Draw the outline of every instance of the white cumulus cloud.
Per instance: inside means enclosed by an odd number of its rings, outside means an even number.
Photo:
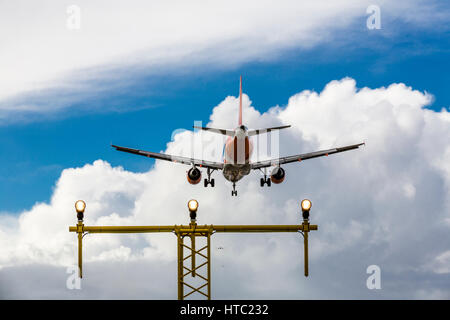
[[[0,219],[0,297],[9,298],[176,298],[176,237],[171,234],[119,235],[97,234],[84,237],[84,276],[81,290],[68,290],[66,268],[76,263],[76,236],[67,229],[76,223],[74,203],[79,198],[87,202],[85,225],[170,225],[188,223],[186,202],[193,197],[199,201],[198,224],[300,224],[299,199],[312,199],[311,222],[320,226],[310,236],[310,276],[304,279],[302,239],[299,234],[213,234],[212,280],[213,298],[394,298],[449,297],[448,262],[450,202],[450,114],[444,109],[438,112],[423,108],[432,102],[432,96],[402,84],[394,84],[379,88],[357,88],[355,80],[346,78],[331,82],[320,92],[303,91],[291,97],[286,107],[275,106],[264,114],[244,95],[244,121],[250,127],[262,127],[274,124],[291,124],[292,128],[280,132],[282,156],[366,141],[367,145],[357,150],[299,163],[285,165],[287,176],[284,184],[261,188],[258,173],[253,173],[238,184],[238,197],[231,197],[229,184],[216,172],[216,188],[189,185],[185,177],[187,166],[158,161],[147,173],[132,173],[120,167],[113,167],[104,159],[82,167],[65,169],[58,180],[49,203],[39,203],[16,217],[3,214]],[[212,110],[209,126],[235,127],[238,102],[235,97],[228,97]],[[178,134],[167,146],[166,153],[190,152],[190,147],[199,134],[185,131]],[[381,268],[382,290],[366,289],[367,267],[374,264]],[[196,149],[202,144],[194,143]]]

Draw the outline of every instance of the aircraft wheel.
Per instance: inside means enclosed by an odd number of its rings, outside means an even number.
[[[211,182],[211,187],[214,187],[215,185],[215,180],[213,179],[211,179],[210,184]]]
[[[271,181],[269,177],[267,180],[267,186],[270,187],[271,185]]]
[[[204,187],[207,187],[208,186],[208,182],[207,179],[204,179]]]
[[[264,178],[261,178],[260,181],[260,186],[263,187],[264,187],[265,182]]]

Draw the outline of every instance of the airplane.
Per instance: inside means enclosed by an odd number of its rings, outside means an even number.
[[[238,125],[234,130],[230,129],[226,129],[192,126],[194,128],[224,135],[228,137],[224,146],[223,162],[217,162],[153,152],[112,145],[112,147],[119,151],[126,152],[160,160],[164,160],[192,166],[187,172],[187,179],[190,184],[196,185],[201,181],[202,175],[200,168],[207,168],[207,178],[204,179],[204,187],[210,186],[214,187],[214,179],[211,179],[211,174],[217,170],[221,170],[226,180],[232,182],[233,189],[231,193],[232,196],[237,196],[236,183],[251,172],[251,170],[260,170],[265,176],[259,180],[261,187],[267,186],[270,187],[271,183],[278,184],[283,182],[286,174],[281,165],[329,155],[359,148],[365,142],[362,143],[335,148],[273,159],[254,162],[250,162],[250,158],[253,150],[253,146],[249,138],[258,135],[281,129],[289,128],[289,125],[252,130],[249,130],[242,122],[242,75],[240,79],[239,108]],[[266,169],[272,166],[274,167],[270,174],[270,178],[267,177]]]

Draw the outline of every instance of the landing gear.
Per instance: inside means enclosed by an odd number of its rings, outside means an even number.
[[[269,177],[268,179],[265,175],[263,179],[262,177],[260,180],[260,186],[263,187],[264,187],[264,186],[266,183],[269,188],[271,185],[271,181]]]
[[[233,190],[231,192],[232,197],[233,196],[237,196],[237,190],[235,190],[236,185],[234,181],[233,183]]]
[[[211,170],[209,167],[207,170],[207,174],[208,178],[205,178],[204,181],[204,187],[207,187],[209,183],[212,186],[210,187],[214,187],[215,183],[214,179],[211,179],[211,176],[212,172],[216,169]]]
[[[207,187],[209,183],[212,186],[210,187],[214,187],[215,185],[215,180],[213,179],[206,179],[205,177],[204,182],[204,187]]]
[[[260,186],[263,187],[266,183],[269,188],[271,185],[271,179],[269,178],[267,178],[267,172],[265,167],[263,172],[260,168],[260,171],[264,174],[264,178],[261,178],[260,181]]]

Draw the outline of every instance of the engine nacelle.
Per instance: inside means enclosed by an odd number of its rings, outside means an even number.
[[[201,176],[202,178],[201,172],[198,168],[194,167],[195,168],[191,168],[187,173],[187,179],[190,184],[198,184],[201,180]]]
[[[285,177],[285,171],[283,168],[279,167],[272,169],[271,178],[270,176],[271,181],[275,184],[278,184],[283,182]]]

